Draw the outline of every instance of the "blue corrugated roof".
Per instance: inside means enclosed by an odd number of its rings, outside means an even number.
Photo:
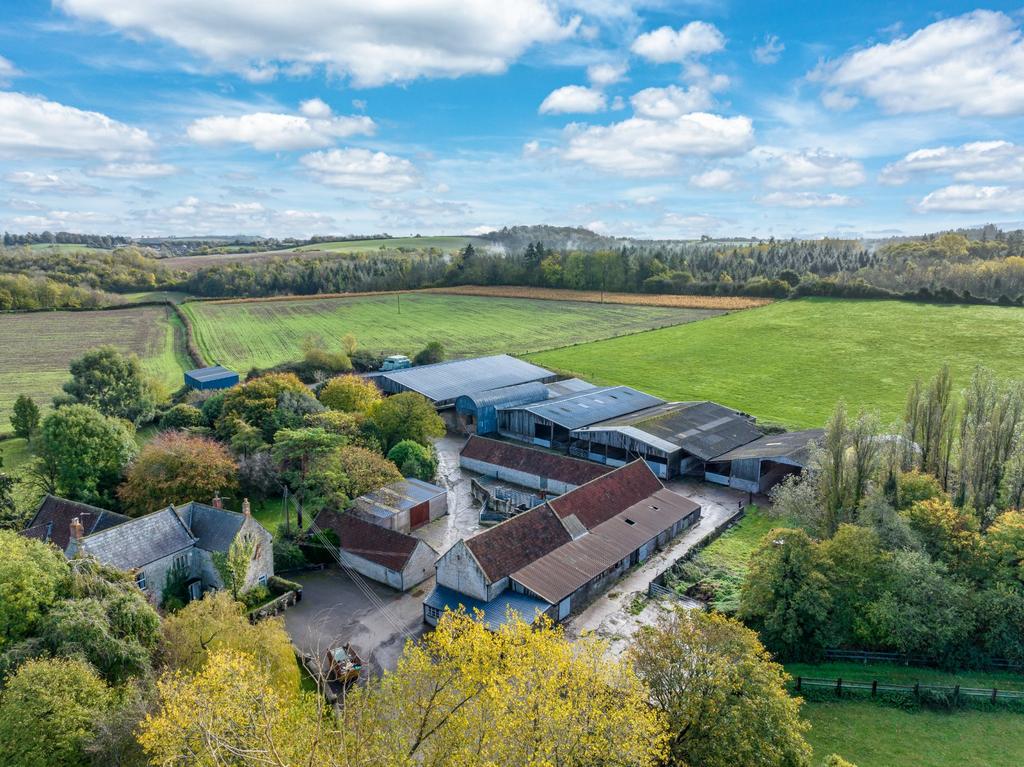
[[[186,375],[198,381],[203,381],[216,380],[227,377],[239,375],[235,372],[220,365],[196,369],[188,371]]]
[[[488,406],[507,405],[535,402],[547,399],[549,395],[548,387],[539,381],[531,381],[531,382],[482,391],[460,396],[456,402],[456,408],[461,411],[467,411]]]
[[[506,622],[510,613],[517,614],[525,620],[532,622],[541,614],[551,608],[551,604],[538,599],[508,590],[503,592],[489,602],[483,602],[438,584],[424,602],[425,605],[443,611],[447,608],[456,613],[462,605],[470,616],[475,615],[475,610],[482,611],[484,624],[491,630],[497,630]]]
[[[627,386],[614,386],[597,388],[544,401],[500,408],[498,410],[524,410],[568,429],[576,429],[657,405],[664,404],[663,400]]]

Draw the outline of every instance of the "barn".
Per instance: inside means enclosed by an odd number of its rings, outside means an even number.
[[[413,478],[407,478],[390,484],[354,499],[351,513],[368,522],[402,533],[408,533],[427,523],[447,514],[447,489]]]
[[[220,365],[196,369],[185,372],[184,377],[185,385],[193,389],[202,390],[211,390],[229,388],[239,383],[239,374]]]
[[[573,430],[662,404],[663,400],[627,386],[606,386],[567,394],[542,401],[497,407],[498,433],[505,437],[554,449],[568,449]]]
[[[765,493],[789,475],[799,473],[808,463],[812,445],[820,441],[824,435],[824,429],[813,429],[774,435],[767,435],[717,457],[705,466],[705,477],[708,481],[755,493]]]
[[[572,430],[571,455],[618,467],[638,458],[644,459],[659,478],[668,479],[687,474],[703,475],[704,463],[728,451],[758,439],[761,435],[752,417],[710,401],[668,403]]]
[[[611,470],[604,466],[531,447],[474,435],[469,439],[460,453],[460,467],[502,481],[556,495],[563,494],[607,473]]]
[[[498,431],[497,408],[545,401],[552,398],[596,388],[594,385],[577,378],[571,378],[546,384],[538,381],[463,395],[455,401],[455,409],[458,416],[458,428],[462,431],[471,434],[492,434]]]
[[[385,394],[394,394],[412,391],[422,394],[438,408],[451,407],[460,396],[533,382],[544,382],[553,381],[558,377],[553,372],[505,354],[456,360],[398,370],[381,371],[372,378]]]
[[[339,557],[343,565],[365,577],[400,591],[406,591],[432,576],[437,553],[421,539],[370,523],[349,513],[326,510],[318,515],[311,529],[331,530],[339,540]]]

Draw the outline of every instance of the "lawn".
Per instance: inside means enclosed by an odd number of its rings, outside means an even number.
[[[820,764],[830,753],[837,753],[859,767],[1017,767],[1024,763],[1024,715],[998,711],[960,711],[949,713],[926,711],[909,711],[868,703],[840,702],[832,703],[816,702],[804,705],[801,713],[813,726],[807,737],[815,752],[813,764]]]
[[[179,321],[164,307],[155,306],[101,311],[12,313],[0,316],[0,347],[4,352],[0,366],[0,430],[7,431],[12,405],[19,394],[28,394],[44,409],[69,377],[68,369],[70,362],[92,347],[107,344],[139,354],[145,368],[171,390],[181,387],[183,369],[187,362],[180,350],[182,330]]]
[[[424,237],[402,237],[315,243],[317,244],[303,246],[293,249],[300,252],[313,251],[325,251],[335,253],[361,253],[374,252],[381,249],[392,250],[424,250],[433,249],[445,252],[453,252],[461,250],[469,243],[473,243],[475,247],[479,247],[485,242],[479,238],[466,236],[428,236]]]
[[[795,427],[820,427],[841,398],[853,409],[865,407],[878,411],[886,423],[901,417],[908,388],[915,378],[929,378],[948,361],[958,386],[965,385],[975,365],[987,365],[1001,375],[1024,378],[1024,309],[980,306],[932,305],[906,302],[802,299],[721,316],[708,321],[531,355],[533,362],[597,382],[631,385],[672,400],[711,399],[756,415],[759,419]]]
[[[362,348],[381,353],[414,353],[431,341],[440,341],[450,357],[498,353],[518,354],[703,319],[719,312],[665,307],[447,295],[428,293],[407,293],[354,297],[224,302],[191,302],[182,305],[193,322],[196,339],[205,357],[213,363],[226,365],[243,373],[254,367],[268,367],[300,357],[302,340],[309,334],[319,335],[330,349],[340,350],[343,335],[354,333]]]

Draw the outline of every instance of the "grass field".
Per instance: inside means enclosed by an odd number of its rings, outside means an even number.
[[[711,399],[756,415],[760,419],[797,427],[821,427],[840,398],[852,408],[868,407],[877,410],[886,422],[901,416],[907,391],[915,377],[930,378],[945,361],[951,365],[957,387],[965,385],[975,365],[984,364],[1003,376],[1024,377],[1024,308],[918,304],[905,302],[805,299],[778,303],[693,324],[531,355],[534,362],[601,383],[628,384],[672,400]]]
[[[279,301],[193,302],[182,305],[192,320],[197,341],[206,359],[244,372],[254,367],[267,367],[300,357],[302,339],[312,333],[321,336],[330,349],[340,349],[340,339],[349,332],[356,336],[362,348],[377,352],[414,353],[431,341],[441,341],[450,357],[503,352],[522,353],[707,318],[717,312],[658,307],[490,298],[417,293]]]
[[[467,285],[452,287],[423,289],[424,291],[449,294],[570,301],[577,301],[686,308],[736,310],[758,307],[771,303],[771,299],[736,296],[712,296],[622,293],[593,291],[581,291],[536,287],[508,286],[484,286]]]
[[[869,703],[839,702],[834,703],[814,702],[803,706],[801,715],[813,725],[807,737],[815,752],[813,764],[820,764],[830,753],[837,753],[859,767],[1017,767],[1024,763],[1024,715],[997,711],[960,711],[949,713],[926,711],[910,711]]]
[[[312,245],[302,246],[293,249],[299,252],[320,251],[351,254],[377,251],[381,249],[393,249],[426,250],[431,248],[445,252],[454,252],[462,249],[472,242],[476,248],[485,242],[479,238],[467,236],[426,236],[424,237],[402,237],[317,243]]]
[[[140,307],[126,309],[80,312],[42,312],[0,315],[0,349],[4,350],[0,365],[0,430],[8,430],[11,407],[19,394],[28,394],[44,409],[69,375],[69,363],[92,347],[107,344],[139,354],[146,369],[173,390],[181,386],[183,369],[187,363],[181,350],[181,330],[179,321],[165,307]]]

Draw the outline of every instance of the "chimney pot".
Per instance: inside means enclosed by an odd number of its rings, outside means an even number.
[[[212,501],[212,507],[219,509],[223,509],[223,501],[219,494],[219,490],[215,495]]]
[[[79,517],[75,516],[70,523],[70,538],[75,541],[81,541],[84,533],[84,529]]]
[[[250,503],[248,498],[244,498],[242,505],[242,513],[247,516],[251,516],[251,510]]]

